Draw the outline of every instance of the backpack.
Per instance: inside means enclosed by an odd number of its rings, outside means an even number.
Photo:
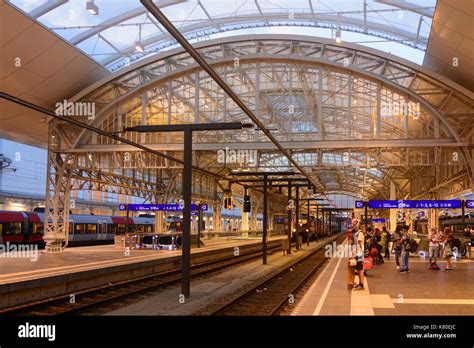
[[[366,258],[370,256],[371,247],[365,240],[364,247],[364,258]]]
[[[411,238],[408,244],[408,251],[412,253],[416,252],[416,251],[418,247],[418,243],[412,238]]]

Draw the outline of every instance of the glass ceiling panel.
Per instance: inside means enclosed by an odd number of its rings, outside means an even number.
[[[163,12],[188,39],[193,42],[234,35],[263,33],[274,34],[295,34],[294,26],[298,26],[297,34],[336,39],[336,34],[340,29],[342,42],[354,43],[391,53],[419,64],[422,63],[431,26],[436,0],[397,1],[389,0],[213,0],[179,0],[162,0],[157,2]],[[118,70],[128,63],[176,46],[174,42],[140,3],[123,0],[49,0],[8,0],[12,4],[33,17],[58,35],[77,47],[111,71]],[[86,3],[91,1],[98,9],[96,16],[87,10]]]

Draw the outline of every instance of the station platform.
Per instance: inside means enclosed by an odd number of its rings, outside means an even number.
[[[0,309],[32,301],[70,293],[107,284],[113,282],[128,280],[175,269],[180,265],[182,250],[155,250],[149,249],[131,250],[127,256],[124,250],[116,249],[114,245],[67,248],[62,253],[52,254],[41,251],[34,257],[0,257]],[[261,250],[261,239],[250,239],[230,241],[216,245],[206,246],[191,249],[191,263],[196,264],[216,260],[233,255],[237,246],[240,254]],[[268,239],[268,247],[281,244],[281,240],[287,238],[283,236],[276,236]]]
[[[346,280],[347,258],[332,258],[327,266],[296,305],[291,315],[311,316],[316,315],[363,315],[367,316],[382,315],[474,315],[474,290],[471,283],[474,278],[474,260],[463,259],[453,260],[454,270],[444,271],[445,261],[437,260],[441,270],[427,270],[428,258],[416,256],[410,256],[410,273],[400,273],[396,268],[395,256],[393,256],[383,264],[375,266],[369,271],[364,283],[365,290],[348,290]],[[356,283],[359,281],[356,275]]]

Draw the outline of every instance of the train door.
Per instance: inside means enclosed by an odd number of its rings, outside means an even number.
[[[73,241],[74,239],[74,219],[69,218],[69,229],[68,233],[69,237],[68,236],[69,241]]]
[[[107,239],[107,224],[106,220],[98,220],[98,227],[97,236],[97,240],[103,240]]]

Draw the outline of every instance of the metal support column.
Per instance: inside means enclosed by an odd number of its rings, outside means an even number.
[[[288,209],[287,208],[288,220],[288,254],[291,254],[291,246],[292,226],[292,208]],[[292,198],[292,186],[290,180],[288,183],[288,205],[289,205]]]
[[[309,246],[310,232],[310,202],[308,199],[307,216],[307,246]]]
[[[198,213],[198,219],[197,240],[197,247],[200,248],[201,231],[202,227],[202,208],[201,204],[199,204],[197,205]]]
[[[320,206],[316,205],[316,239],[319,240],[319,207]]]
[[[264,177],[263,188],[263,226],[262,241],[262,245],[263,265],[267,264],[267,233],[268,223],[267,219],[268,201],[268,176],[264,174],[263,179]]]
[[[368,223],[368,207],[369,203],[370,202],[366,201],[364,203],[364,214],[365,214],[364,219],[364,223],[367,227]]]
[[[182,185],[184,206],[183,209],[183,223],[182,246],[182,294],[186,297],[190,297],[190,271],[191,261],[190,263],[191,255],[190,226],[191,218],[191,196],[192,192],[191,188],[192,182],[192,131],[190,128],[184,130],[184,163]]]
[[[295,210],[296,228],[296,248],[297,252],[300,248],[299,241],[299,187],[297,184],[296,186],[295,200],[295,204],[296,212]]]

